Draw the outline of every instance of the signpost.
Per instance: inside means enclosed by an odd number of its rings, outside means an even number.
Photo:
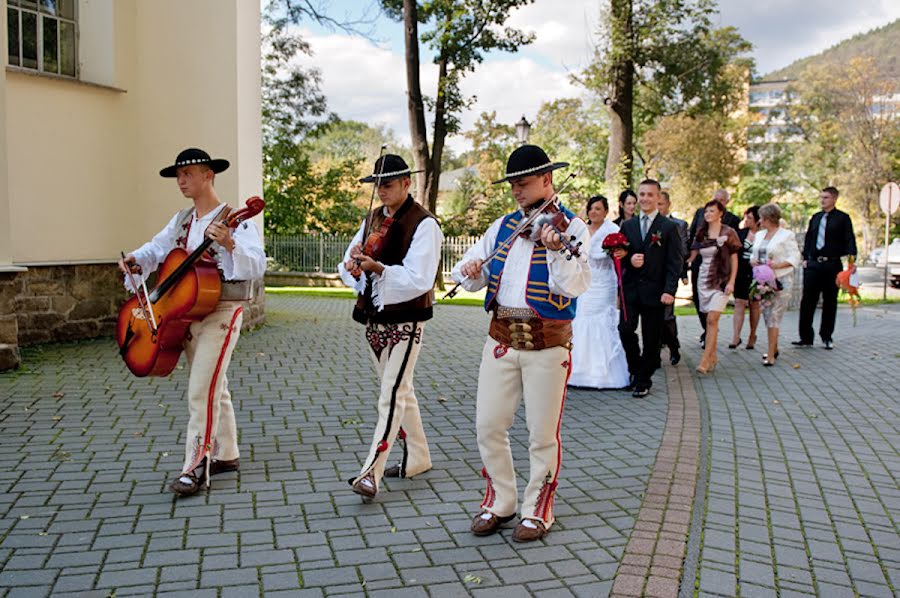
[[[895,213],[900,207],[900,186],[894,182],[888,182],[882,189],[880,193],[880,205],[885,215],[885,265],[884,280],[883,299],[887,300],[887,287],[890,275],[890,238],[889,240],[891,215]]]

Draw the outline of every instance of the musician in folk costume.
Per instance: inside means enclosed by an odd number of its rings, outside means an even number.
[[[190,369],[188,392],[189,416],[182,473],[170,485],[171,490],[181,496],[193,495],[209,482],[209,476],[240,469],[235,416],[226,374],[243,323],[241,302],[250,298],[252,280],[263,278],[266,262],[259,230],[253,221],[242,222],[233,233],[222,221],[231,209],[220,200],[214,186],[215,176],[228,168],[229,162],[223,159],[213,159],[203,150],[192,148],[179,153],[174,164],[159,171],[162,177],[176,179],[180,192],[194,204],[176,213],[163,230],[120,262],[120,269],[145,278],[159,267],[174,248],[179,247],[191,253],[208,238],[213,241],[205,257],[216,262],[223,282],[220,299],[214,311],[201,320],[191,324],[184,348]],[[126,275],[126,287],[133,292],[131,280]]]
[[[480,512],[472,521],[471,530],[475,535],[490,535],[515,516],[517,509],[517,486],[508,434],[520,401],[524,399],[529,437],[530,473],[521,510],[521,519],[513,534],[514,541],[529,542],[545,536],[554,521],[553,504],[559,476],[562,453],[560,429],[570,364],[572,321],[576,312],[576,297],[590,288],[591,274],[585,251],[575,257],[563,252],[565,244],[588,246],[589,236],[585,223],[560,204],[550,203],[567,217],[568,225],[563,236],[539,217],[531,229],[512,239],[518,223],[554,196],[553,171],[569,164],[552,162],[540,147],[525,144],[510,154],[504,178],[495,183],[509,182],[520,209],[496,220],[453,270],[453,278],[471,292],[487,286],[485,309],[492,313],[489,335],[483,348],[476,403],[477,439],[487,486]]]
[[[409,192],[413,172],[399,155],[385,154],[376,161],[373,173],[359,181],[373,184],[382,205],[370,211],[348,248],[338,270],[344,283],[358,292],[358,299],[353,311],[353,319],[366,326],[366,336],[381,383],[377,407],[378,415],[370,448],[359,474],[350,480],[353,491],[369,502],[376,496],[383,476],[409,478],[429,470],[432,464],[413,384],[414,370],[422,343],[424,323],[432,317],[433,289],[439,263],[443,235],[435,217],[413,199]],[[403,452],[398,463],[386,468],[386,463],[392,447],[399,436]]]

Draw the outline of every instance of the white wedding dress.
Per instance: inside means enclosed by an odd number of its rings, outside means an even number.
[[[619,313],[617,306],[618,282],[613,261],[602,248],[603,239],[609,234],[619,231],[619,227],[607,219],[590,239],[588,260],[591,268],[592,280],[590,288],[578,298],[575,318],[573,325],[572,372],[569,381],[569,386],[609,389],[623,388],[629,383],[629,373],[625,353],[618,333]]]

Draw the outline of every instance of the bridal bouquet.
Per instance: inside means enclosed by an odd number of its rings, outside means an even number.
[[[620,299],[624,320],[627,321],[627,314],[625,310],[625,306],[624,293],[622,285],[622,271],[621,260],[615,254],[618,249],[628,250],[629,244],[626,236],[618,231],[607,235],[602,242],[602,247],[613,260],[617,276]]]
[[[767,264],[760,264],[753,267],[752,275],[753,279],[749,291],[750,299],[754,301],[760,301],[763,307],[769,307],[777,294],[782,290],[782,284],[778,281],[772,268]]]

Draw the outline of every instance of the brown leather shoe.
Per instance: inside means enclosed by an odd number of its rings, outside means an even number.
[[[238,471],[240,467],[240,463],[239,458],[231,460],[212,460],[210,467],[210,474],[211,476],[227,472]]]
[[[502,524],[509,522],[514,518],[514,515],[505,516],[501,517],[487,511],[483,511],[473,518],[470,529],[475,536],[486,536],[491,535],[497,532]]]
[[[400,465],[392,465],[394,466],[387,467],[384,471],[384,477],[391,478],[397,478],[404,477],[399,474],[401,469]]]
[[[522,543],[535,541],[542,538],[547,535],[548,531],[542,521],[533,519],[522,519],[516,527],[512,536],[514,541]]]
[[[173,480],[169,487],[172,491],[180,496],[190,496],[196,494],[202,488],[206,481],[205,472],[205,465],[203,463],[191,472],[183,473]]]
[[[352,488],[353,492],[363,497],[363,501],[370,501],[377,495],[377,487],[375,482],[374,475],[370,472],[352,484]]]

